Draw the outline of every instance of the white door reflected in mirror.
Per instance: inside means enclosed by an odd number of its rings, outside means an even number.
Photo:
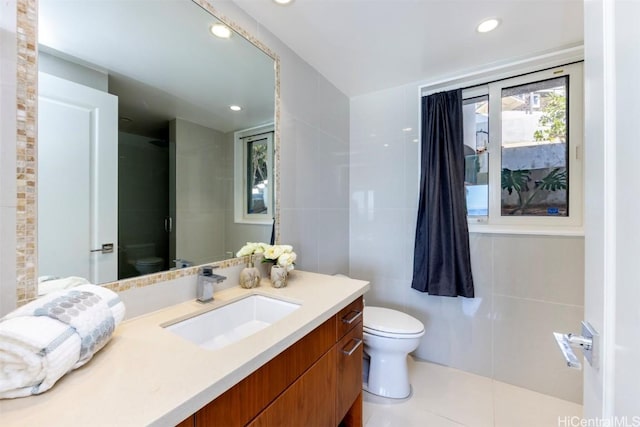
[[[117,248],[118,237],[117,222],[117,166],[118,146],[117,141],[118,109],[116,96],[40,72],[39,77],[39,104],[38,115],[39,159],[47,159],[38,163],[38,210],[39,226],[38,233],[39,269],[48,275],[57,277],[78,276],[86,278],[93,283],[102,283],[117,280],[117,251],[94,251],[106,242]]]

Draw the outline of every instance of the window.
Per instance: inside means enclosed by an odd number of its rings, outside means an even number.
[[[488,180],[488,147],[489,139],[488,116],[488,95],[463,100],[463,109],[465,168],[465,184],[467,199],[467,209],[469,217],[487,217],[489,205]]]
[[[240,131],[234,133],[235,145],[234,154],[235,162],[234,185],[234,213],[235,222],[240,223],[263,224],[272,224],[273,218],[273,125],[268,125]]]
[[[533,227],[538,230],[582,227],[582,169],[580,155],[582,144],[582,64],[573,64],[559,68],[532,73],[463,90],[463,112],[465,156],[465,182],[470,230],[489,231],[491,227],[503,227],[507,230],[525,226]]]

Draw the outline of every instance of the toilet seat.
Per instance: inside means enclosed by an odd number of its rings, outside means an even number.
[[[418,320],[413,317],[398,311],[381,307],[374,307],[364,306],[364,320],[363,329],[365,333],[384,337],[406,339],[421,337],[425,333],[423,324]]]
[[[145,266],[155,265],[162,264],[164,260],[162,258],[156,257],[149,257],[145,258],[137,259],[135,262],[136,265]]]

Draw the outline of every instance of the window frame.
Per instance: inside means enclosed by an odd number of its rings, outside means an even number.
[[[267,124],[234,132],[234,222],[242,224],[265,225],[271,225],[274,220],[274,133],[274,124]],[[254,214],[248,214],[248,186],[247,182],[248,148],[248,143],[262,138],[267,138],[268,144],[268,153],[267,157],[268,169],[268,190],[269,200],[266,213]],[[267,134],[267,136],[260,138],[257,136]]]
[[[484,84],[477,84],[464,88],[465,80],[458,80],[455,86],[439,85],[436,91],[426,86],[420,87],[420,95],[424,96],[437,91],[453,89],[463,87],[463,99],[469,99],[485,95],[489,95],[489,140],[487,149],[489,160],[489,211],[487,216],[468,216],[469,231],[473,233],[493,233],[580,236],[584,235],[583,226],[584,201],[583,146],[584,98],[583,63],[580,61],[545,69],[528,69],[521,73],[515,72],[510,76],[498,75],[499,80],[494,80]],[[547,216],[501,216],[501,202],[502,130],[501,111],[502,89],[555,78],[569,75],[568,90],[568,155],[568,197],[569,215],[565,217]],[[485,80],[492,80],[490,73]]]

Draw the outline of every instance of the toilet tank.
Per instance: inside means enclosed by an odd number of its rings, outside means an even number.
[[[124,247],[127,255],[127,259],[131,262],[143,258],[148,258],[156,256],[155,243],[141,243],[137,244],[124,245]]]

